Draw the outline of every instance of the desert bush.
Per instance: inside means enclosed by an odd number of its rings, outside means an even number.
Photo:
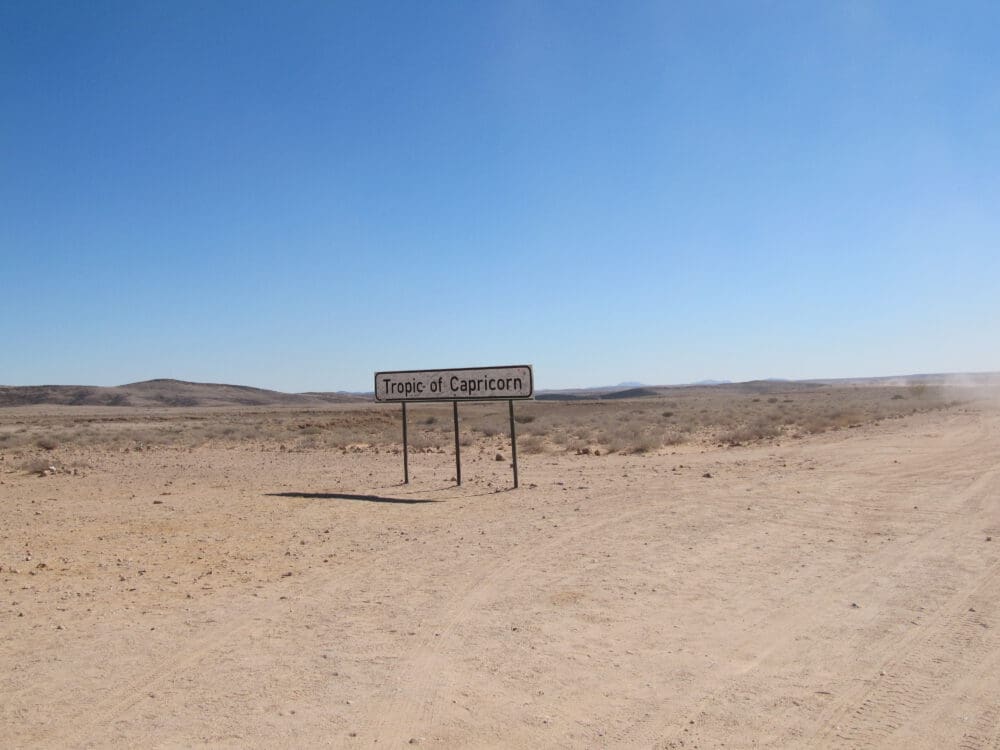
[[[439,447],[440,443],[436,436],[425,432],[408,436],[409,447],[413,450],[422,450]]]
[[[46,471],[53,467],[50,461],[38,458],[33,458],[20,463],[17,468],[29,474],[43,475]]]
[[[35,445],[40,448],[51,451],[58,447],[59,443],[53,438],[48,436],[40,438],[35,441]]]
[[[545,442],[540,436],[530,435],[518,441],[518,451],[527,454],[538,454],[545,452]]]
[[[672,446],[681,444],[685,442],[685,436],[679,432],[671,431],[666,431],[661,438],[661,443],[666,446]]]
[[[555,444],[561,446],[565,446],[569,443],[571,439],[569,434],[565,432],[560,430],[553,433],[550,438]]]
[[[533,435],[540,436],[546,434],[549,428],[548,428],[547,423],[540,422],[528,423],[523,430],[519,431],[527,435]]]
[[[628,448],[629,452],[638,454],[651,452],[656,450],[663,444],[656,436],[647,433],[638,437]]]
[[[779,436],[781,432],[781,427],[779,421],[763,418],[753,421],[752,423],[722,432],[718,437],[721,442],[731,445],[736,445]]]

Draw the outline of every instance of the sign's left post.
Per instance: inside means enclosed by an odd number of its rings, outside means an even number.
[[[404,400],[402,403],[402,428],[403,450],[404,478],[404,484],[409,484],[408,459],[408,444],[407,421],[407,404]]]

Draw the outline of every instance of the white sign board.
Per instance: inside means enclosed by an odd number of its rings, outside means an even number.
[[[375,400],[379,402],[486,400],[528,399],[533,397],[533,378],[531,365],[430,370],[375,372]]]

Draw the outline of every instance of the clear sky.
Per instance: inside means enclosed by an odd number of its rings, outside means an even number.
[[[1000,5],[995,2],[276,2],[1,2],[0,16],[0,384],[118,384],[157,377],[244,384],[287,390],[371,390],[374,370],[531,363],[540,388],[725,379],[834,377],[1000,369]]]

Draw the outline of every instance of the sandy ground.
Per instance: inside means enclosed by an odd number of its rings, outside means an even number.
[[[402,487],[400,457],[382,453],[301,453],[242,448],[80,454],[90,468],[44,477],[0,470],[0,747],[400,747],[814,747],[1000,748],[1000,412],[953,409],[775,445],[709,450],[690,448],[648,456],[523,456],[520,489],[508,492],[509,466],[493,459],[499,444],[464,449],[464,486],[449,484],[454,469],[450,453],[413,456],[413,483]]]

